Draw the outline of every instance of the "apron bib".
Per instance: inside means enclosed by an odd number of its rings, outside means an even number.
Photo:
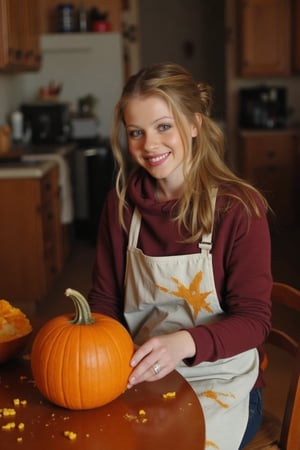
[[[223,320],[224,314],[217,297],[214,281],[211,250],[212,244],[212,234],[204,236],[199,246],[199,254],[158,257],[148,257],[137,246],[141,222],[141,217],[137,208],[134,212],[130,228],[125,279],[125,299],[124,314],[134,341],[137,345],[141,345],[152,336],[170,333],[183,328],[188,328]],[[183,362],[176,368],[186,379],[195,391],[203,409],[206,427],[206,450],[238,450],[248,422],[249,402],[249,393],[255,382],[258,374],[259,362],[257,350],[252,349],[230,358],[226,358],[213,362],[203,362],[196,366],[188,367]]]

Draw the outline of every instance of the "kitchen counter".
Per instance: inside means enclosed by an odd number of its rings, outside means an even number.
[[[52,168],[57,164],[53,161],[45,161],[31,160],[29,161],[23,160],[13,162],[11,161],[0,164],[0,179],[5,179],[36,178],[41,178]]]
[[[21,146],[13,148],[0,158],[0,179],[38,178],[42,178],[57,162],[51,155],[56,155],[66,158],[75,150],[75,144],[71,143],[66,145],[46,146],[43,145],[39,146],[35,145]],[[47,155],[49,155],[49,160],[47,159]]]

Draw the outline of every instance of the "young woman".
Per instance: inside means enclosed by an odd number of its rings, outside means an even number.
[[[92,310],[110,315],[125,325],[129,330],[137,347],[131,363],[133,369],[128,382],[128,388],[143,381],[152,381],[163,377],[176,368],[193,386],[205,413],[207,446],[224,450],[236,450],[243,447],[255,434],[261,419],[261,393],[262,381],[260,371],[261,348],[270,330],[270,294],[272,283],[270,268],[270,241],[266,213],[267,206],[263,197],[250,185],[233,174],[223,161],[224,145],[222,132],[210,117],[211,93],[207,85],[197,84],[185,69],[173,63],[161,63],[142,70],[128,80],[115,110],[115,120],[112,144],[118,170],[115,189],[109,193],[100,221],[92,288],[89,294],[89,300]],[[123,146],[125,129],[127,145]]]

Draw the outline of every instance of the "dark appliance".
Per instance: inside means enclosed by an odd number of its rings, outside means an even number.
[[[23,114],[25,128],[28,127],[31,129],[31,140],[33,144],[57,144],[66,143],[70,137],[70,119],[69,106],[67,103],[57,102],[37,102],[35,103],[27,103],[21,105],[21,110]]]
[[[267,86],[258,86],[260,87],[244,88],[240,89],[239,104],[239,109],[240,127],[250,129],[272,129],[285,128],[287,125],[287,92],[285,87]]]
[[[89,145],[83,142],[76,148],[74,156],[73,181],[75,213],[75,232],[78,237],[87,238],[93,245],[96,241],[99,219],[108,192],[113,186],[114,182],[115,166],[111,146],[108,138],[94,143],[94,145]]]

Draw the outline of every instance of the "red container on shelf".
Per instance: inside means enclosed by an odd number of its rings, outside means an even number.
[[[94,20],[92,23],[92,31],[95,32],[107,32],[111,31],[111,25],[109,21],[105,20]]]

